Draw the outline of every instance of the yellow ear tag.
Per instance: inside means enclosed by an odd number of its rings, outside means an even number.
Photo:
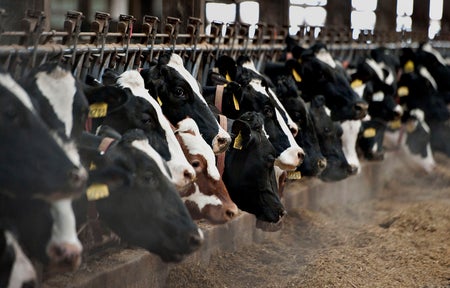
[[[302,178],[301,172],[299,171],[287,171],[287,178],[293,180],[297,180]]]
[[[351,82],[351,86],[352,88],[356,88],[362,86],[363,84],[362,80],[358,79],[355,79],[355,80]]]
[[[298,82],[302,82],[302,78],[301,77],[294,68],[293,70],[292,68],[292,74],[294,78],[295,81]]]
[[[234,141],[233,148],[235,149],[242,150],[243,146],[242,145],[242,136],[240,131],[239,133],[236,137]]]
[[[230,82],[232,81],[232,80],[228,72],[227,72],[225,76],[226,80]]]
[[[376,134],[376,129],[372,128],[368,128],[364,130],[363,135],[364,138],[371,138],[375,136]]]
[[[398,88],[397,93],[399,97],[401,97],[408,96],[409,94],[409,88],[406,86],[402,86]]]
[[[233,101],[235,110],[239,111],[240,109],[239,103],[237,99],[233,93]]]
[[[160,106],[164,105],[163,104],[159,96],[157,96],[157,101]]]
[[[414,120],[411,120],[407,122],[405,126],[406,126],[406,131],[409,133],[415,132],[414,131],[416,128],[416,124]]]
[[[404,72],[406,73],[410,73],[414,71],[414,62],[411,60],[410,60],[406,62],[403,68]]]
[[[390,121],[388,125],[389,125],[389,128],[393,130],[397,130],[400,129],[402,124],[400,118],[399,120],[391,121]]]
[[[99,118],[104,117],[108,114],[107,113],[108,104],[104,102],[99,102],[101,103],[94,103],[89,106],[89,117],[92,118]]]
[[[105,184],[93,184],[87,188],[86,192],[87,200],[89,201],[93,201],[108,197],[109,195],[109,190],[107,185]]]
[[[90,165],[89,170],[91,171],[96,169],[97,168],[94,162],[91,162]]]

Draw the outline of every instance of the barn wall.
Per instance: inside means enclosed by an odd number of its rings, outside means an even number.
[[[376,23],[376,30],[387,31],[395,31],[396,27],[396,1],[388,0],[378,0],[377,8],[376,13],[377,18]]]
[[[327,13],[327,20],[326,25],[329,27],[345,27],[349,29],[351,26],[350,16],[352,9],[351,5],[351,1],[333,0],[328,0],[326,8],[328,12]]]

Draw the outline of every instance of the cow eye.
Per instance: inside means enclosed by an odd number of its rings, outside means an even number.
[[[183,89],[179,87],[177,88],[176,88],[175,92],[177,97],[184,98],[184,89]]]
[[[200,166],[201,164],[199,160],[195,160],[191,162],[191,165],[195,168],[201,167]]]

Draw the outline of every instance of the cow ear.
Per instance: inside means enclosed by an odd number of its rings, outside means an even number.
[[[218,68],[220,74],[227,78],[228,81],[234,81],[236,77],[237,67],[235,60],[229,56],[225,55],[224,55],[220,57],[219,58],[216,63],[216,67]]]
[[[238,150],[246,149],[251,142],[251,129],[249,125],[249,124],[241,120],[238,119],[233,122],[232,131],[232,143],[231,147]]]
[[[160,56],[158,60],[158,64],[159,66],[166,65],[168,64],[172,55],[172,53],[170,52],[166,52],[161,55]]]

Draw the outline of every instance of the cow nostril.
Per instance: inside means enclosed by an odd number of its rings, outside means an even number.
[[[301,161],[299,162],[303,162],[305,157],[305,153],[303,152],[299,152],[298,155],[298,159]]]
[[[318,161],[318,165],[319,169],[325,169],[327,165],[327,162],[325,158],[320,159]]]
[[[351,164],[347,166],[347,170],[350,175],[355,175],[357,172],[358,171],[358,167],[354,165]]]
[[[37,285],[36,281],[32,280],[28,281],[22,284],[21,287],[22,288],[32,288],[37,287]]]
[[[293,136],[295,137],[298,133],[298,129],[297,129],[293,127],[291,127],[290,130]]]
[[[75,188],[79,188],[86,184],[87,178],[87,172],[83,169],[75,169],[70,171],[68,176],[70,184]]]
[[[217,139],[219,145],[222,146],[227,144],[228,143],[227,138],[224,138],[220,137],[219,139],[218,137],[218,141]]]
[[[194,233],[196,234],[191,234],[188,241],[189,241],[189,245],[193,247],[197,247],[200,246],[203,240],[203,239],[199,233]]]
[[[235,216],[235,212],[231,211],[232,210],[227,209],[225,213],[227,217],[231,219]]]

